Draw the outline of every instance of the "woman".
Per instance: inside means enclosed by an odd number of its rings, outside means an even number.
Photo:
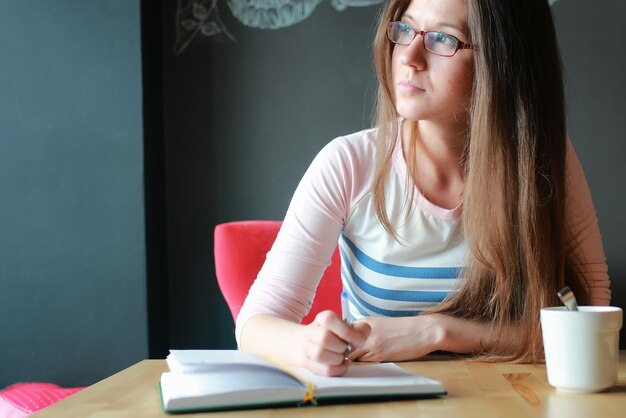
[[[567,283],[583,303],[608,304],[610,297],[607,269],[595,213],[583,171],[566,137],[563,93],[559,53],[547,0],[390,0],[382,14],[374,45],[375,64],[380,84],[377,127],[333,140],[315,159],[296,190],[278,238],[247,299],[237,321],[237,336],[241,348],[266,354],[325,375],[342,375],[347,369],[346,349],[352,348],[348,358],[371,361],[395,361],[416,359],[436,350],[475,354],[491,359],[537,361],[543,358],[538,314],[541,307],[558,304],[555,293]],[[298,324],[311,305],[317,283],[339,240],[342,259],[342,281],[349,296],[352,327],[332,312],[321,312],[309,326]]]

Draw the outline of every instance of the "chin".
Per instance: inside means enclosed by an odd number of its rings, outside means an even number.
[[[396,109],[398,114],[405,119],[414,121],[421,120],[428,118],[433,116],[426,103],[416,103],[412,101],[408,102],[403,100],[396,101]]]
[[[403,118],[407,120],[416,121],[427,119],[431,116],[427,113],[422,111],[409,110],[403,109],[400,107],[397,108],[397,113]]]

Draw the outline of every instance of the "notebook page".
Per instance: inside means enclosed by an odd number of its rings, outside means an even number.
[[[294,368],[294,373],[303,379],[313,382],[316,386],[315,393],[320,396],[326,396],[365,395],[369,394],[376,395],[392,394],[429,393],[436,393],[445,392],[440,382],[410,373],[392,363],[382,363],[370,365],[351,366],[346,374],[340,377],[328,377],[316,375],[306,369]]]

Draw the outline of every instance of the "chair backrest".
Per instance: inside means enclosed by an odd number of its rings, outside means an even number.
[[[229,307],[234,321],[236,319],[250,288],[263,264],[267,253],[271,249],[282,223],[281,221],[236,221],[217,225],[214,234],[214,251],[216,275],[220,289]],[[320,311],[330,309],[341,315],[340,298],[342,285],[340,275],[340,260],[338,248],[332,256],[331,265],[327,268],[319,284],[314,302],[308,315],[303,318],[303,323],[310,323]]]

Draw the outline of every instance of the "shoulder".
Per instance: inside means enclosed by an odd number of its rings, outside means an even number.
[[[331,141],[327,146],[340,148],[353,154],[367,153],[368,154],[375,149],[377,134],[377,129],[375,128],[368,129],[356,132],[346,135],[338,137]]]
[[[572,192],[578,191],[581,187],[587,189],[588,187],[584,170],[573,145],[569,137],[566,137],[566,158],[565,165],[566,189],[568,197],[572,198]]]
[[[325,164],[352,171],[369,170],[373,165],[375,160],[376,140],[376,129],[372,128],[338,137],[329,142],[319,153],[316,158],[317,163]]]
[[[369,191],[373,175],[374,175],[376,129],[368,129],[333,139],[319,152],[311,164],[300,182],[293,199],[294,207],[299,207],[299,202],[304,201],[305,205],[323,208],[328,213],[332,213],[334,217],[342,222],[346,219],[353,204]]]

